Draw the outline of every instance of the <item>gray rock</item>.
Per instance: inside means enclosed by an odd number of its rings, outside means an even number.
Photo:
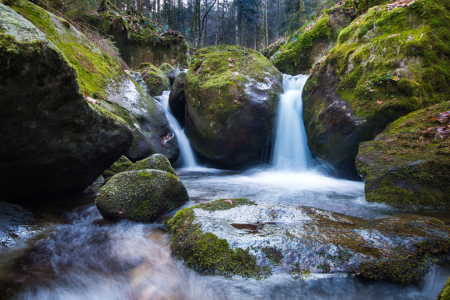
[[[180,124],[184,126],[185,122],[186,100],[184,90],[185,81],[187,72],[186,70],[181,70],[178,74],[172,86],[169,97],[169,106],[173,114]]]

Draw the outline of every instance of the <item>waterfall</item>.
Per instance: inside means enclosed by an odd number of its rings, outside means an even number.
[[[193,151],[189,141],[184,131],[181,127],[179,123],[173,115],[170,109],[169,104],[169,97],[170,91],[164,91],[162,95],[158,97],[154,97],[159,99],[162,105],[169,123],[175,134],[177,138],[180,150],[180,157],[176,163],[180,163],[181,168],[186,169],[201,169],[196,159]]]
[[[312,156],[307,144],[307,136],[303,121],[303,114],[302,91],[308,77],[307,75],[289,76],[291,75],[283,75],[283,85],[284,93],[280,96],[276,118],[275,139],[274,147],[271,160],[273,168],[278,171],[290,171],[294,172],[303,171],[307,171],[311,162]]]

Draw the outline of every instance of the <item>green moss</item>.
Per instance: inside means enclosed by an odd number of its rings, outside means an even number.
[[[166,74],[176,69],[171,65],[168,63],[164,63],[160,65],[159,68],[162,72]]]
[[[231,199],[227,199],[232,201],[232,204],[229,203],[223,200],[228,200],[226,199],[221,199],[214,201],[198,205],[198,207],[204,210],[209,211],[226,210],[240,206],[245,205],[256,205],[256,203],[255,202],[248,199],[240,198],[235,198]]]
[[[414,252],[406,250],[399,251],[396,257],[386,260],[382,260],[371,262],[367,262],[361,263],[358,269],[358,276],[370,280],[382,280],[389,281],[407,286],[411,284],[417,284],[420,280],[428,271],[430,266],[438,261],[438,259],[448,254],[450,250],[450,240],[438,240],[432,242],[426,240],[416,244]]]
[[[265,247],[261,249],[261,251],[269,260],[272,264],[278,265],[281,263],[283,256],[282,252],[278,249],[275,247]]]
[[[137,170],[154,169],[164,171],[172,174],[173,175],[178,176],[174,169],[172,167],[169,160],[164,156],[160,154],[154,154],[152,156],[136,162],[136,163],[130,166],[129,171],[133,170]]]
[[[98,49],[93,50],[91,42],[84,36],[79,34],[71,27],[66,25],[68,22],[60,18],[53,16],[43,9],[25,0],[17,0],[16,3],[12,8],[17,12],[29,20],[39,29],[46,34],[46,36],[62,53],[76,70],[80,89],[88,95],[92,97],[101,95],[105,95],[104,90],[107,82],[121,70],[120,66],[109,56],[105,53]]]
[[[204,233],[201,229],[201,225],[195,223],[195,218],[194,209],[199,208],[203,208],[204,204],[199,205],[181,210],[168,222],[168,226],[173,236],[171,242],[171,248],[175,255],[183,259],[185,264],[193,269],[201,272],[226,275],[237,275],[245,277],[249,277],[262,278],[268,276],[268,271],[260,267],[257,263],[256,257],[250,254],[248,249],[232,249],[225,239],[219,239],[216,235],[209,233]]]
[[[449,281],[448,279],[443,289],[436,300],[449,300],[450,298],[450,278],[449,276]]]
[[[147,63],[148,64],[140,64],[145,66],[145,69],[141,70],[141,75],[143,79],[147,85],[148,89],[148,93],[152,96],[156,96],[161,95],[163,91],[170,90],[170,82],[166,75],[158,68],[151,64]]]

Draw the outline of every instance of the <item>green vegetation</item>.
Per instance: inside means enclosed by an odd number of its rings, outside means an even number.
[[[172,167],[169,160],[163,155],[159,154],[155,154],[145,159],[138,161],[134,164],[131,165],[128,169],[128,171],[135,170],[155,169],[163,171],[168,172],[178,177],[177,173],[175,171]]]
[[[162,70],[149,63],[144,63],[140,65],[141,70],[140,72],[143,79],[147,85],[148,89],[148,93],[152,96],[157,96],[162,95],[163,91],[170,90],[170,84],[169,80]]]
[[[210,210],[215,209],[223,210],[249,203],[248,199],[229,199],[234,202],[232,205],[222,200],[217,200],[210,203],[197,205],[193,207],[182,209],[173,218],[168,221],[168,226],[172,234],[171,249],[178,257],[182,258],[187,266],[201,272],[225,275],[239,275],[245,277],[263,278],[269,275],[268,271],[260,267],[257,263],[256,257],[250,254],[248,249],[231,249],[229,243],[224,239],[220,239],[215,235],[211,233],[204,233],[201,229],[201,225],[195,223],[195,218],[194,209],[198,208]],[[229,208],[223,207],[228,205]]]

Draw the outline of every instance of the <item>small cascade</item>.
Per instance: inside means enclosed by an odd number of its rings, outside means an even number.
[[[176,163],[180,163],[180,167],[184,169],[197,169],[201,168],[196,159],[193,151],[189,141],[184,131],[181,127],[179,123],[173,115],[170,109],[169,104],[169,97],[170,91],[164,91],[161,96],[157,97],[160,101],[162,105],[165,112],[167,118],[172,129],[173,129],[178,141],[180,149],[180,157]]]
[[[303,121],[303,114],[302,91],[308,77],[307,75],[289,76],[291,75],[283,75],[283,84],[284,92],[280,97],[276,119],[275,142],[271,160],[273,168],[277,171],[289,171],[294,172],[303,171],[307,171],[311,162],[312,156],[307,144],[307,136]]]

